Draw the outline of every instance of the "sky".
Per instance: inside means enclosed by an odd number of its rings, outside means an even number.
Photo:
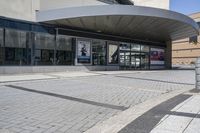
[[[170,0],[170,9],[173,11],[179,12],[187,15],[198,12],[200,12],[200,0]]]

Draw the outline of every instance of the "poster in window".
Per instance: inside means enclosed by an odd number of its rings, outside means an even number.
[[[109,47],[109,64],[118,64],[118,45],[114,45],[110,44]]]
[[[164,49],[156,48],[151,48],[150,61],[151,59],[151,65],[164,65],[165,64],[164,55],[164,51],[165,53]]]
[[[91,45],[90,41],[78,41],[77,44],[78,52],[77,53],[78,55],[77,60],[78,58],[78,63],[81,63],[90,64],[91,60]]]

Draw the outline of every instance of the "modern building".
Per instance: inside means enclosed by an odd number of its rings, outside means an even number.
[[[171,68],[172,56],[172,46],[171,41],[193,36],[199,35],[199,26],[194,20],[180,13],[169,11],[169,0],[84,0],[26,0],[0,0],[0,73],[44,72],[52,71],[89,70],[110,70],[129,69],[134,70],[165,69]]]
[[[200,36],[192,36],[192,37],[179,40],[173,42],[172,49],[172,62],[174,66],[179,67],[177,66],[181,67],[194,66],[194,64],[196,60],[197,57],[200,57]],[[200,13],[195,13],[190,15],[190,17],[194,19],[198,24],[200,27]]]

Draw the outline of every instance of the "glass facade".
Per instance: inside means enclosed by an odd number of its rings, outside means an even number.
[[[105,41],[97,40],[93,40],[92,43],[92,60],[93,60],[92,64],[95,65],[106,65],[106,43]]]
[[[35,36],[34,55],[35,53],[34,58],[35,56],[34,60],[34,64],[37,65],[53,65],[54,63],[54,54],[55,50],[54,52],[55,46],[55,36],[50,34],[38,33],[36,33]]]
[[[16,30],[10,29],[6,29],[5,32],[5,65],[30,65],[30,58],[31,60],[30,51],[30,47],[28,38],[29,34],[28,32]]]
[[[109,43],[108,46],[108,64],[118,64],[119,60],[118,53],[118,44],[116,43]]]
[[[4,30],[0,28],[0,65],[2,65],[4,61],[4,54],[3,41],[4,36],[3,31]]]
[[[87,65],[91,65],[91,40],[89,39],[77,39],[77,46],[76,44],[77,48],[77,62],[78,64]]]
[[[28,65],[32,66],[51,65],[87,65],[100,66],[113,65],[118,66],[122,69],[136,69],[143,70],[141,69],[160,68],[164,68],[165,63],[164,60],[164,56],[165,48],[153,46],[152,44],[145,44],[141,42],[133,43],[131,40],[129,43],[125,42],[118,42],[114,39],[103,40],[103,38],[98,38],[98,36],[92,36],[86,35],[89,37],[77,37],[81,33],[74,33],[68,34],[69,30],[64,29],[57,32],[55,28],[44,25],[30,23],[4,19],[3,21],[0,17],[0,65],[4,65],[23,66]]]
[[[141,69],[149,69],[150,67],[150,47],[146,45],[141,45]]]
[[[131,45],[128,43],[121,43],[120,46],[119,50],[120,48],[120,66],[124,69],[129,69],[130,65],[130,50],[131,46],[130,48]]]
[[[120,45],[120,65],[122,69],[149,69],[149,46],[136,44],[122,43]]]
[[[72,43],[72,37],[64,36],[66,35],[58,35],[57,38],[56,54],[56,64],[59,65],[72,65],[73,63],[73,58]]]

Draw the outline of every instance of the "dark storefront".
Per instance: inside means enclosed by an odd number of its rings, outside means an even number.
[[[158,43],[146,42],[142,42],[115,37],[111,37],[102,35],[98,35],[87,32],[87,34],[77,31],[66,29],[61,29],[51,26],[44,25],[40,24],[2,18],[0,20],[1,24],[0,33],[0,66],[50,66],[54,65],[59,66],[59,65],[70,66],[75,65],[108,66],[120,66],[121,69],[138,69],[136,70],[145,69],[150,69],[151,63],[150,59],[151,47],[158,47]],[[163,51],[165,50],[165,45],[161,43]],[[164,63],[163,66],[164,69]]]

